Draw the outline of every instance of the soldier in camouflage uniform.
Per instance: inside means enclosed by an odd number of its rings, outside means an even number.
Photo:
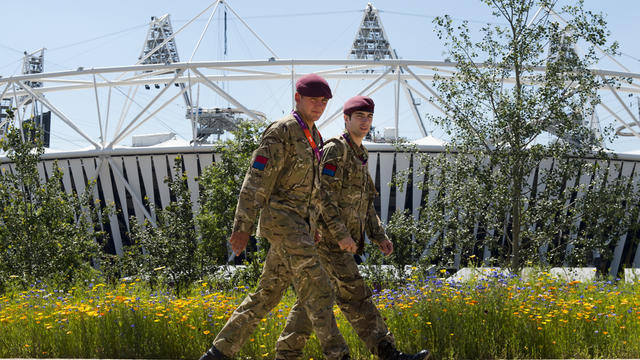
[[[348,100],[344,105],[345,133],[341,136],[331,139],[325,144],[321,166],[321,184],[317,200],[322,212],[319,224],[322,237],[318,244],[318,251],[322,265],[330,275],[337,289],[336,302],[360,338],[372,353],[377,355],[382,359],[427,359],[429,352],[424,350],[416,354],[405,354],[396,350],[393,337],[371,298],[372,294],[360,275],[352,253],[362,253],[364,245],[364,234],[377,245],[386,256],[393,252],[393,245],[386,235],[374,208],[373,201],[377,193],[367,167],[368,153],[361,143],[371,126],[374,108],[373,100],[363,96],[357,96]],[[300,303],[296,303],[289,314],[286,325],[276,345],[276,359],[297,359],[301,357],[303,348],[312,331],[312,327],[308,315],[312,315]]]
[[[306,310],[327,359],[349,359],[348,347],[337,327],[333,312],[334,294],[329,278],[320,264],[314,242],[316,215],[311,202],[313,189],[317,187],[322,144],[322,139],[314,123],[323,113],[328,100],[332,95],[326,80],[314,74],[301,77],[296,84],[296,111],[271,125],[265,130],[259,148],[255,151],[240,192],[230,243],[235,254],[239,255],[245,249],[250,234],[254,231],[256,213],[262,208],[257,231],[271,243],[257,289],[245,298],[215,338],[212,347],[202,356],[200,360],[227,359],[234,356],[253,332],[257,324],[278,304],[286,289],[293,283],[300,306]]]

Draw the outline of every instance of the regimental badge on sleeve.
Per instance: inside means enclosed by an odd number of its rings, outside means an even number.
[[[335,165],[327,163],[327,164],[324,165],[322,172],[323,175],[327,175],[332,177],[335,176],[335,171],[336,173],[337,168]]]
[[[268,161],[268,158],[258,155],[255,159],[253,163],[252,167],[262,171],[264,170],[266,165]]]

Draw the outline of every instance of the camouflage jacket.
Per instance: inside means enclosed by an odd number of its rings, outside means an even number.
[[[319,226],[325,240],[337,242],[350,235],[358,245],[358,252],[362,252],[364,245],[364,232],[373,242],[377,243],[387,238],[380,220],[376,213],[373,201],[377,194],[374,183],[369,173],[368,168],[361,159],[368,159],[368,151],[362,146],[352,148],[342,136],[328,140],[324,145],[320,170],[320,188],[317,195],[321,210],[321,219]]]
[[[291,114],[271,124],[265,131],[258,148],[254,152],[241,189],[236,210],[233,231],[244,231],[252,234],[255,229],[255,220],[258,210],[262,209],[259,220],[258,233],[270,241],[276,241],[284,236],[301,238],[305,241],[313,241],[311,235],[316,231],[311,226],[317,217],[315,209],[311,204],[312,193],[318,185],[318,161],[300,125]],[[311,133],[317,145],[322,143],[317,129],[314,125]]]

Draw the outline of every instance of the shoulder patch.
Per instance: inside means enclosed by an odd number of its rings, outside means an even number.
[[[263,171],[268,161],[268,158],[264,157],[265,156],[257,155],[253,163],[252,167],[257,169]]]
[[[332,177],[335,176],[335,171],[336,173],[337,168],[335,165],[327,163],[327,164],[324,165],[322,172],[323,175],[327,175]]]

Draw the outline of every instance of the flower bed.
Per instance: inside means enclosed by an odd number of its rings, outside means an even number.
[[[640,357],[640,285],[608,282],[560,282],[543,273],[525,283],[519,279],[495,276],[481,282],[451,283],[439,278],[410,279],[407,285],[374,293],[374,299],[395,336],[400,348],[408,352],[429,347],[437,358],[589,358],[602,357],[617,358]],[[0,299],[0,357],[97,358],[197,358],[210,344],[217,332],[249,290],[245,286],[230,292],[216,292],[206,283],[201,283],[187,297],[176,298],[168,292],[151,290],[140,280],[110,288],[102,284],[92,284],[66,291],[35,285],[27,291],[6,293]],[[294,299],[293,294],[288,294],[259,326],[239,355],[252,358],[273,358],[273,348]],[[349,343],[354,359],[369,358],[369,354],[336,307],[338,325]],[[306,358],[321,358],[318,341],[313,336],[305,350]]]

